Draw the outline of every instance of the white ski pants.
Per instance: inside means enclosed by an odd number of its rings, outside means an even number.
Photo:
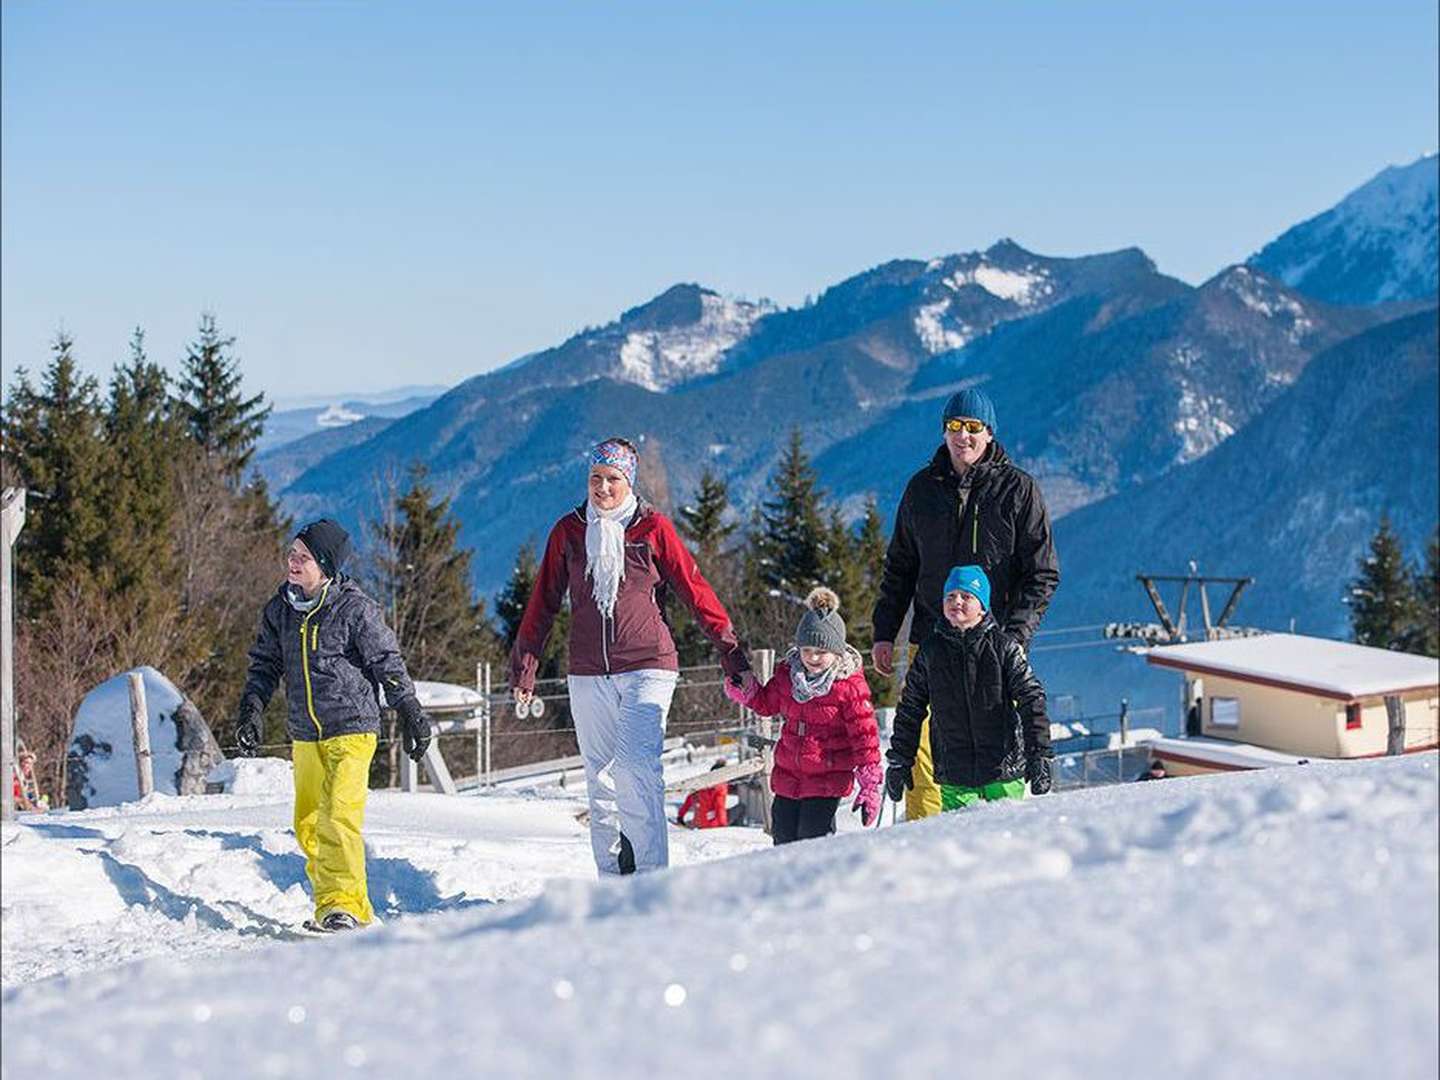
[[[668,866],[668,841],[661,759],[667,715],[678,679],[676,671],[645,669],[606,676],[570,676],[568,680],[571,708],[587,779],[592,850],[600,874],[620,874],[621,833],[630,843],[637,873]]]

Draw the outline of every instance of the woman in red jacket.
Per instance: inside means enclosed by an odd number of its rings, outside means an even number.
[[[631,442],[612,437],[590,451],[589,499],[562,517],[551,530],[534,587],[512,649],[510,681],[517,703],[529,703],[548,633],[568,591],[571,609],[568,682],[570,702],[587,777],[592,851],[601,874],[653,870],[669,864],[661,757],[667,713],[678,677],[677,651],[662,612],[662,596],[670,589],[685,603],[718,651],[727,679],[753,686],[748,659],[727,614],[667,518],[638,499],[633,489],[639,454]]]
[[[817,588],[808,595],[792,647],[767,684],[751,692],[727,685],[726,693],[760,714],[784,716],[784,725],[775,752],[771,777],[773,840],[776,845],[833,833],[838,804],[858,781],[859,795],[852,808],[861,812],[866,827],[877,819],[881,803],[881,772],[877,726],[859,652],[845,642],[845,627],[838,610],[838,597],[829,589]]]

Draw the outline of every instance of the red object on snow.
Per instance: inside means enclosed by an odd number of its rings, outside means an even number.
[[[728,823],[728,813],[726,804],[728,796],[728,784],[723,783],[718,785],[691,793],[684,801],[677,816],[677,820],[683,825],[687,813],[694,809],[693,828],[711,828],[726,827]]]

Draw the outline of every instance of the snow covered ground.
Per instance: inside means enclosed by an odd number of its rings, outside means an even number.
[[[1434,1076],[1440,1045],[1440,855],[1437,851],[1437,758],[1432,754],[1091,789],[944,816],[772,850],[750,829],[675,834],[675,869],[646,877],[594,882],[572,798],[374,795],[370,819],[372,891],[394,910],[383,928],[347,937],[277,940],[308,908],[278,792],[151,800],[142,805],[37,818],[4,827],[4,1075],[57,1077],[404,1076],[674,1076],[716,1071],[750,1076]]]

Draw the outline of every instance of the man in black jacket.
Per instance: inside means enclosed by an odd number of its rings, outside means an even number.
[[[350,550],[349,537],[339,524],[322,518],[300,529],[287,552],[287,580],[264,608],[241,701],[236,737],[241,754],[254,755],[263,740],[262,713],[281,680],[285,683],[295,785],[294,831],[304,855],[315,903],[315,915],[306,928],[329,931],[353,929],[374,919],[368,893],[362,832],[370,763],[378,742],[381,689],[400,717],[406,753],[419,762],[430,743],[430,724],[419,703],[393,631],[385,624],[380,607],[339,570]]]
[[[1023,797],[1026,781],[1036,795],[1050,791],[1053,760],[1044,692],[1017,640],[1003,633],[989,613],[990,585],[979,566],[955,566],[944,585],[943,618],[924,640],[907,674],[887,756],[886,791],[897,802],[911,785],[912,770],[928,708],[928,732],[943,811],[980,802]]]
[[[875,665],[884,675],[893,672],[894,642],[909,606],[915,604],[910,642],[923,642],[936,625],[945,623],[940,608],[945,576],[960,563],[981,566],[988,578],[994,605],[986,605],[1000,629],[1026,651],[1059,582],[1059,569],[1046,506],[1036,481],[1013,463],[995,437],[996,417],[993,403],[983,391],[969,387],[948,399],[942,416],[943,442],[929,464],[911,477],[898,507],[873,620]],[[906,797],[906,818],[922,817],[940,811],[940,792],[934,785],[927,738],[922,730],[912,787]]]

